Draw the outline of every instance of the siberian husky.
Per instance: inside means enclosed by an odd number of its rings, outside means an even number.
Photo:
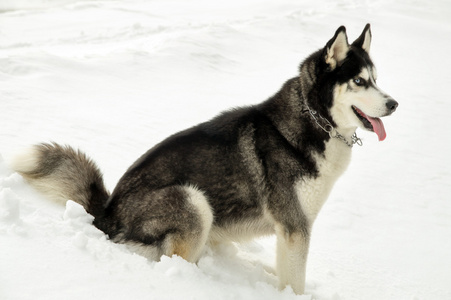
[[[264,235],[277,234],[277,254],[276,271],[282,288],[288,285],[298,294],[304,293],[306,264],[312,225],[335,182],[348,166],[353,146],[362,142],[355,134],[357,127],[375,132],[381,141],[385,139],[386,133],[380,117],[388,116],[396,110],[398,103],[376,85],[377,73],[370,57],[371,32],[369,23],[352,45],[348,43],[345,27],[340,27],[324,47],[310,55],[300,66],[300,75],[288,80],[276,94],[258,105],[230,110],[209,121],[170,136],[152,148],[135,162],[121,178],[111,194],[105,189],[101,172],[85,154],[70,147],[53,143],[33,146],[27,153],[17,158],[13,166],[30,184],[50,198],[64,203],[68,199],[78,202],[95,218],[93,224],[106,233],[112,241],[130,245],[142,255],[157,260],[163,255],[178,255],[191,262],[197,262],[206,245],[230,241],[243,241]]]

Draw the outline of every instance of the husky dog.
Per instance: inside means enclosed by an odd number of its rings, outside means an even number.
[[[63,202],[69,199],[76,201],[95,217],[93,224],[107,234],[112,241],[131,245],[142,255],[157,260],[163,255],[178,255],[191,262],[197,262],[206,244],[215,244],[228,241],[245,241],[258,236],[277,234],[277,272],[281,289],[289,284],[298,295],[304,293],[306,264],[312,226],[317,215],[337,179],[344,171],[350,161],[352,146],[362,142],[354,133],[358,127],[374,132],[383,141],[387,135],[380,117],[388,116],[396,110],[398,103],[379,89],[376,83],[376,70],[369,56],[371,39],[370,24],[352,44],[348,44],[345,27],[340,27],[324,47],[310,55],[300,66],[300,75],[288,80],[275,95],[258,105],[230,110],[209,121],[175,134],[153,147],[133,164],[122,177],[111,194],[105,189],[101,172],[86,155],[69,147],[56,144],[39,144],[18,158],[13,166],[29,183],[52,199]]]

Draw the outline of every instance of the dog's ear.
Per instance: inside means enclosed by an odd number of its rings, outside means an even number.
[[[361,35],[354,41],[352,45],[356,47],[359,47],[366,51],[369,55],[370,50],[371,40],[372,37],[370,28],[370,24],[367,24],[364,29]]]
[[[333,38],[326,44],[325,51],[325,61],[329,66],[330,70],[335,69],[337,65],[339,65],[346,57],[349,50],[349,46],[345,27],[341,25],[337,30]]]

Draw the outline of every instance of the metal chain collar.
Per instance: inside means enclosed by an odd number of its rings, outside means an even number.
[[[355,132],[354,133],[351,137],[351,142],[350,142],[334,128],[330,122],[325,118],[320,115],[315,111],[311,109],[307,106],[308,111],[309,113],[315,121],[318,126],[327,133],[328,133],[331,138],[335,138],[338,139],[344,143],[348,146],[352,148],[354,144],[356,144],[360,146],[364,145],[363,144],[362,140],[358,137],[357,136]],[[321,120],[323,124],[321,124],[320,120]]]

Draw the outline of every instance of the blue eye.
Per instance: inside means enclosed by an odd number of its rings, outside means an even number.
[[[353,80],[354,82],[357,86],[361,86],[365,84],[365,80],[363,78],[359,77],[360,78],[356,78]]]

